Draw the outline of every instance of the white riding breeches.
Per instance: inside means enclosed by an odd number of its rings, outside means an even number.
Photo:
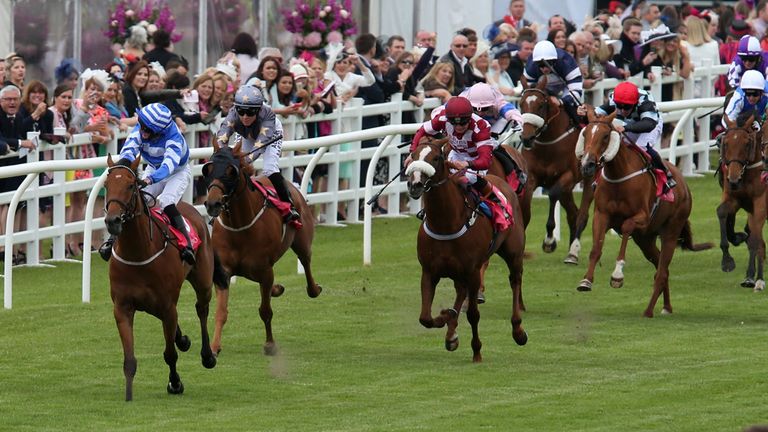
[[[659,148],[661,140],[663,126],[663,122],[659,121],[656,126],[652,131],[644,133],[636,133],[625,131],[624,134],[638,146],[644,150],[647,146],[657,149]]]
[[[469,162],[475,159],[466,153],[462,153],[452,150],[449,154],[447,159],[450,161],[464,161]],[[477,171],[478,170],[466,169],[464,176],[468,181],[469,184],[474,184],[477,180],[477,175],[485,176],[487,170],[483,170]],[[452,169],[451,172],[454,173],[457,171]]]
[[[177,204],[181,199],[186,189],[190,184],[192,180],[191,167],[187,164],[180,168],[170,176],[159,182],[152,184],[143,189],[156,198],[158,207],[164,208],[172,204]],[[144,180],[155,171],[154,167],[147,165],[142,176]]]

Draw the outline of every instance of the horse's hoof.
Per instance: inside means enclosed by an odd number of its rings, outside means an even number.
[[[643,314],[644,317],[647,318],[653,318],[654,314],[652,309],[650,310],[646,310]]]
[[[309,297],[311,298],[315,298],[319,296],[322,291],[322,286],[317,284],[314,290],[308,289],[307,292]]]
[[[721,264],[721,268],[723,272],[730,272],[734,270],[735,268],[735,262],[733,258],[731,257],[725,257],[727,258],[723,258]]]
[[[479,353],[473,355],[473,363],[481,363],[482,361],[482,355]]]
[[[215,367],[217,363],[217,359],[215,355],[213,353],[209,356],[202,356],[202,365],[207,369],[211,369]]]
[[[740,283],[741,287],[748,288],[753,288],[757,285],[755,285],[755,280],[749,277],[747,277]]]
[[[285,289],[284,285],[278,284],[274,284],[272,288],[271,293],[271,297],[279,297],[284,293]]]
[[[277,348],[276,344],[272,343],[266,343],[263,348],[264,354],[268,356],[273,356],[277,354]]]
[[[579,261],[579,260],[578,256],[577,256],[570,254],[562,261],[566,264],[574,265],[578,265]]]
[[[477,303],[480,304],[484,304],[485,302],[485,297],[483,292],[479,290],[477,298]]]
[[[764,280],[760,279],[756,281],[755,280],[755,285],[753,289],[754,292],[760,292],[764,290],[766,285]]]
[[[454,334],[453,338],[445,340],[445,346],[446,350],[451,352],[456,350],[458,348],[459,344],[459,338],[458,333],[454,333]]]
[[[513,338],[517,344],[517,345],[522,346],[523,346],[527,343],[528,339],[528,337],[527,332],[523,331],[519,332],[514,332],[513,330]]]
[[[614,288],[620,288],[624,285],[623,284],[624,279],[618,279],[611,277],[610,285]]]
[[[183,352],[187,352],[190,348],[191,346],[191,342],[188,336],[184,335],[180,339],[178,343],[176,344],[178,349]]]
[[[551,243],[547,243],[547,242],[546,238],[542,244],[542,250],[546,253],[551,253],[555,251],[557,246],[557,241],[553,239]]]
[[[592,282],[586,279],[583,279],[577,287],[577,290],[583,292],[591,291],[592,289]]]
[[[169,382],[167,388],[167,392],[170,394],[174,394],[178,395],[183,394],[184,390],[183,382],[179,381],[178,386],[176,387],[175,388],[171,382]]]
[[[662,308],[661,313],[663,315],[671,315],[672,313],[672,311],[671,310],[666,308]]]

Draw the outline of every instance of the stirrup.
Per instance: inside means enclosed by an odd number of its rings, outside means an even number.
[[[105,261],[109,261],[112,255],[112,249],[114,242],[114,238],[110,238],[106,241],[99,247],[98,252],[101,258]]]
[[[674,188],[677,184],[675,180],[672,176],[668,176],[667,179],[666,184],[669,189],[670,189]]]
[[[425,216],[425,209],[423,208],[417,212],[416,217],[421,220],[424,220]]]
[[[180,253],[181,255],[181,259],[188,264],[192,266],[196,265],[196,257],[195,257],[193,249],[188,246],[181,249]]]
[[[521,170],[518,169],[517,172],[518,182],[518,186],[515,192],[518,195],[522,193],[527,183],[528,178],[526,173]]]
[[[288,223],[297,220],[299,220],[301,216],[300,215],[294,207],[292,206],[289,211],[284,217],[283,219],[285,223]]]

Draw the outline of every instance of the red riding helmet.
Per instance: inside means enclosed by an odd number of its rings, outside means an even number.
[[[467,98],[461,97],[455,97],[450,99],[446,105],[445,112],[446,117],[450,120],[454,118],[470,118],[473,112],[473,108],[471,102]]]
[[[639,99],[639,93],[638,89],[636,85],[630,82],[623,82],[616,86],[614,93],[614,102],[617,104],[636,105]]]

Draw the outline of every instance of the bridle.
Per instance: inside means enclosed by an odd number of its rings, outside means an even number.
[[[205,178],[210,174],[217,174],[207,172],[214,169],[216,163],[225,163],[230,166],[235,170],[235,175],[227,178],[213,178],[207,189],[208,193],[215,188],[221,191],[221,196],[220,200],[222,207],[222,211],[229,212],[230,198],[236,194],[236,189],[241,172],[240,167],[231,160],[227,160],[230,159],[238,160],[232,155],[230,156],[217,152],[212,155],[211,161],[207,162],[203,167],[203,174]],[[242,176],[246,176],[244,172]],[[247,176],[245,180],[248,181]]]
[[[114,170],[121,169],[127,170],[133,178],[133,190],[131,193],[130,201],[127,203],[117,199],[110,199],[105,202],[104,208],[105,214],[108,210],[110,204],[114,203],[118,205],[122,210],[119,216],[118,216],[122,224],[136,217],[137,214],[139,197],[143,192],[140,187],[140,183],[137,174],[129,167],[122,165],[116,165],[108,169],[109,174]],[[149,207],[145,204],[144,208],[145,210]]]
[[[429,162],[423,161],[430,165],[434,168],[436,173],[440,169],[445,169],[445,157],[443,153],[442,146],[438,144],[429,142],[425,144],[430,147],[432,150],[437,152],[438,156],[433,159]],[[424,182],[423,180],[424,193],[432,189],[440,186],[446,183],[451,176],[446,176],[442,179],[436,182],[433,181],[433,176],[428,176]]]
[[[560,113],[560,109],[558,105],[553,115],[550,116],[550,106],[549,95],[545,91],[535,87],[531,87],[523,91],[520,97],[521,105],[525,99],[525,94],[528,92],[533,92],[541,95],[544,100],[543,106],[544,110],[544,121],[543,126],[537,127],[535,135],[530,138],[532,139],[537,139],[542,133],[546,131],[548,126]],[[538,114],[541,110],[540,106],[535,114]]]
[[[751,159],[755,156],[755,151],[757,150],[757,146],[756,142],[757,134],[748,127],[730,128],[726,130],[720,142],[720,158],[721,164],[725,165],[726,167],[733,163],[737,163],[742,167],[737,180],[741,180],[742,177],[747,169],[755,168],[762,165],[765,161],[764,158],[756,163],[750,164]],[[729,133],[738,130],[746,131],[749,137],[746,149],[746,157],[743,159],[726,159],[726,139]]]

